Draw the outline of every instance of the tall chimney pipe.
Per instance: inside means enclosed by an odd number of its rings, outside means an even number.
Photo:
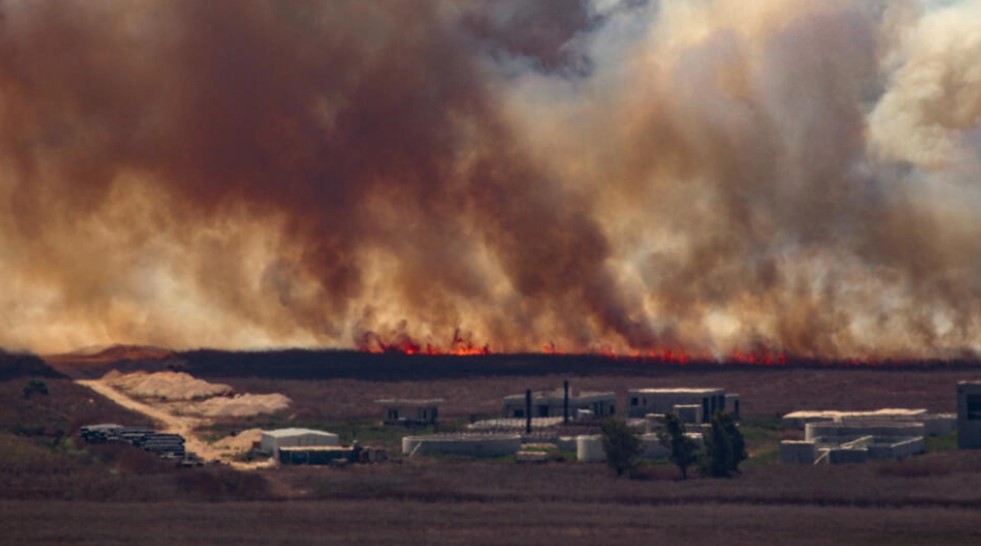
[[[564,380],[564,389],[563,412],[563,423],[568,425],[569,419],[569,384],[568,380]]]
[[[526,434],[531,434],[532,424],[532,419],[531,415],[532,407],[532,393],[531,389],[526,389],[525,404],[526,425],[525,428]]]

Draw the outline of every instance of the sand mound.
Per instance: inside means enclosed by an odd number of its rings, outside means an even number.
[[[256,428],[241,431],[235,436],[228,436],[217,441],[211,446],[216,450],[222,452],[229,452],[233,454],[243,453],[251,449],[254,443],[261,441],[261,429]]]
[[[219,397],[188,405],[184,410],[187,413],[207,417],[246,417],[264,413],[273,413],[288,408],[291,402],[289,398],[281,394],[274,393],[272,394],[243,394],[232,397]]]
[[[227,395],[233,391],[231,386],[223,384],[215,384],[193,377],[187,373],[167,371],[153,373],[141,372],[122,374],[114,370],[106,374],[102,379],[106,383],[133,396],[145,398],[155,398],[170,401],[179,401],[192,400]]]

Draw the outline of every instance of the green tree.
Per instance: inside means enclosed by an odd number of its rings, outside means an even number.
[[[668,413],[664,417],[665,430],[659,434],[659,441],[670,450],[668,459],[678,467],[683,479],[687,479],[687,469],[697,461],[697,447],[694,441],[684,434],[684,428],[677,415]]]
[[[739,467],[740,463],[748,458],[748,456],[745,445],[745,440],[733,416],[729,413],[719,412],[718,417],[721,425],[725,432],[729,442],[730,447],[729,452],[729,468],[730,474],[739,473]]]
[[[699,462],[702,473],[714,477],[729,477],[738,472],[739,464],[747,458],[744,439],[742,434],[731,415],[723,412],[717,412],[712,418],[710,431],[705,437],[703,454]]]
[[[37,379],[31,379],[23,389],[23,394],[24,398],[30,398],[33,393],[48,395],[48,388],[45,382]]]
[[[639,438],[622,420],[608,419],[603,422],[601,427],[602,433],[602,445],[606,455],[607,464],[620,476],[626,472],[634,469],[636,465],[636,459],[643,451],[643,447]]]

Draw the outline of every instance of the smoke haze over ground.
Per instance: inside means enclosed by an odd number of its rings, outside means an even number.
[[[0,346],[49,352],[119,342],[188,347],[252,348],[295,345],[382,349],[391,344],[467,352],[548,350],[632,353],[670,350],[710,356],[765,352],[827,358],[976,356],[981,344],[981,0],[943,1],[552,0],[367,2],[33,1],[0,1]]]

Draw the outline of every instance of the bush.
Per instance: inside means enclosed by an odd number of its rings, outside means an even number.
[[[682,479],[687,479],[687,470],[689,466],[695,463],[697,459],[696,446],[695,442],[690,438],[684,435],[684,430],[683,426],[678,418],[675,414],[666,414],[664,418],[665,430],[659,434],[659,438],[662,444],[670,450],[669,457],[670,462],[676,465],[681,473]]]
[[[632,432],[624,421],[620,420],[609,419],[602,423],[602,443],[606,456],[607,464],[620,476],[626,472],[634,469],[636,465],[636,460],[643,450],[640,439]]]
[[[47,384],[43,381],[36,379],[31,379],[23,390],[23,394],[24,398],[30,398],[34,393],[45,395],[49,393]]]
[[[731,415],[718,411],[711,419],[711,430],[704,440],[704,448],[699,463],[701,472],[706,475],[714,477],[729,477],[738,472],[738,465],[747,458],[744,439]]]

